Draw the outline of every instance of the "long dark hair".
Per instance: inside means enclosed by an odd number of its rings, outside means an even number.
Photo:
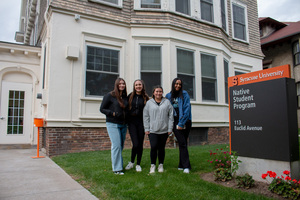
[[[139,79],[138,79],[134,81],[133,86],[133,92],[131,94],[129,98],[129,110],[131,110],[132,106],[132,101],[135,94],[136,94],[135,85],[136,82],[139,81],[142,83],[142,89],[141,94],[144,100],[144,106],[149,99],[149,96],[147,94],[145,90],[145,85],[143,80]]]
[[[114,89],[115,90],[111,91],[111,95],[117,98],[117,99],[119,103],[120,107],[124,109],[125,107],[122,97],[123,96],[127,96],[127,92],[126,83],[124,79],[122,78],[118,78],[115,80]],[[124,81],[125,87],[123,91],[120,91],[119,89],[119,85],[121,81]]]
[[[156,89],[158,88],[162,89],[162,93],[163,91],[163,90],[162,86],[158,85],[157,85],[153,87],[152,94],[152,98],[155,99],[155,98],[154,94],[153,94]]]
[[[183,98],[183,93],[182,95],[183,91],[183,83],[182,79],[181,79],[177,77],[178,78],[176,78],[172,81],[171,92],[171,100],[172,100],[177,97]],[[176,91],[175,86],[175,84],[177,80],[180,80],[181,82],[181,87],[179,91]]]

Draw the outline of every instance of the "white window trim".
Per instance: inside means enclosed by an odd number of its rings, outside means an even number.
[[[123,0],[118,0],[118,4],[116,4],[108,2],[101,0],[87,0],[89,1],[97,3],[103,4],[114,7],[121,8],[122,8],[122,6]]]
[[[235,41],[236,40],[243,42],[249,43],[249,37],[248,20],[248,15],[247,6],[239,1],[237,0],[231,0],[231,20],[232,24],[231,22],[232,30],[232,37]],[[235,4],[239,6],[244,8],[245,12],[245,26],[246,40],[244,40],[237,38],[234,37],[234,28],[233,11],[233,4]]]

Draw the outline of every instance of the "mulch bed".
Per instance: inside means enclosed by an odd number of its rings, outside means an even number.
[[[233,179],[229,181],[224,182],[220,181],[215,181],[214,178],[214,173],[212,172],[208,173],[205,173],[200,175],[201,179],[213,183],[227,187],[229,187],[243,191],[247,192],[252,193],[263,195],[270,198],[278,199],[282,200],[286,200],[286,198],[284,198],[268,190],[268,188],[269,184],[264,182],[255,181],[255,186],[251,188],[247,189],[237,187],[237,184],[235,179]]]

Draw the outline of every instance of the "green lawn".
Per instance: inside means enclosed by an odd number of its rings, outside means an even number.
[[[123,176],[113,174],[111,167],[110,151],[105,151],[87,152],[68,154],[51,158],[69,174],[93,194],[100,199],[168,199],[172,200],[177,199],[189,200],[194,199],[222,199],[226,200],[231,199],[269,199],[265,197],[256,195],[211,183],[205,181],[200,178],[201,173],[209,172],[213,170],[211,165],[207,162],[210,156],[208,151],[223,148],[228,148],[228,145],[206,145],[202,146],[193,146],[189,148],[192,169],[190,174],[183,174],[183,172],[177,170],[178,160],[178,149],[167,149],[164,166],[165,172],[161,173],[149,174],[150,164],[150,152],[148,148],[144,150],[141,166],[143,171],[138,173],[133,169],[125,172]],[[130,158],[130,149],[123,150],[124,168]]]

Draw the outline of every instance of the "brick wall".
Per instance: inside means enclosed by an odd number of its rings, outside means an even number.
[[[45,143],[42,147],[46,149],[47,156],[52,156],[59,155],[67,153],[71,153],[87,151],[105,150],[109,150],[111,148],[111,144],[106,128],[61,128],[56,127],[52,128],[45,128],[45,134],[39,134],[45,136]],[[125,148],[131,148],[131,141],[130,136],[127,132],[125,144]],[[170,137],[167,142],[167,147],[173,147],[174,140],[173,137]],[[148,137],[145,137],[144,148],[149,148],[150,146]]]
[[[228,144],[229,142],[229,128],[227,127],[212,127],[208,129],[208,144]]]

